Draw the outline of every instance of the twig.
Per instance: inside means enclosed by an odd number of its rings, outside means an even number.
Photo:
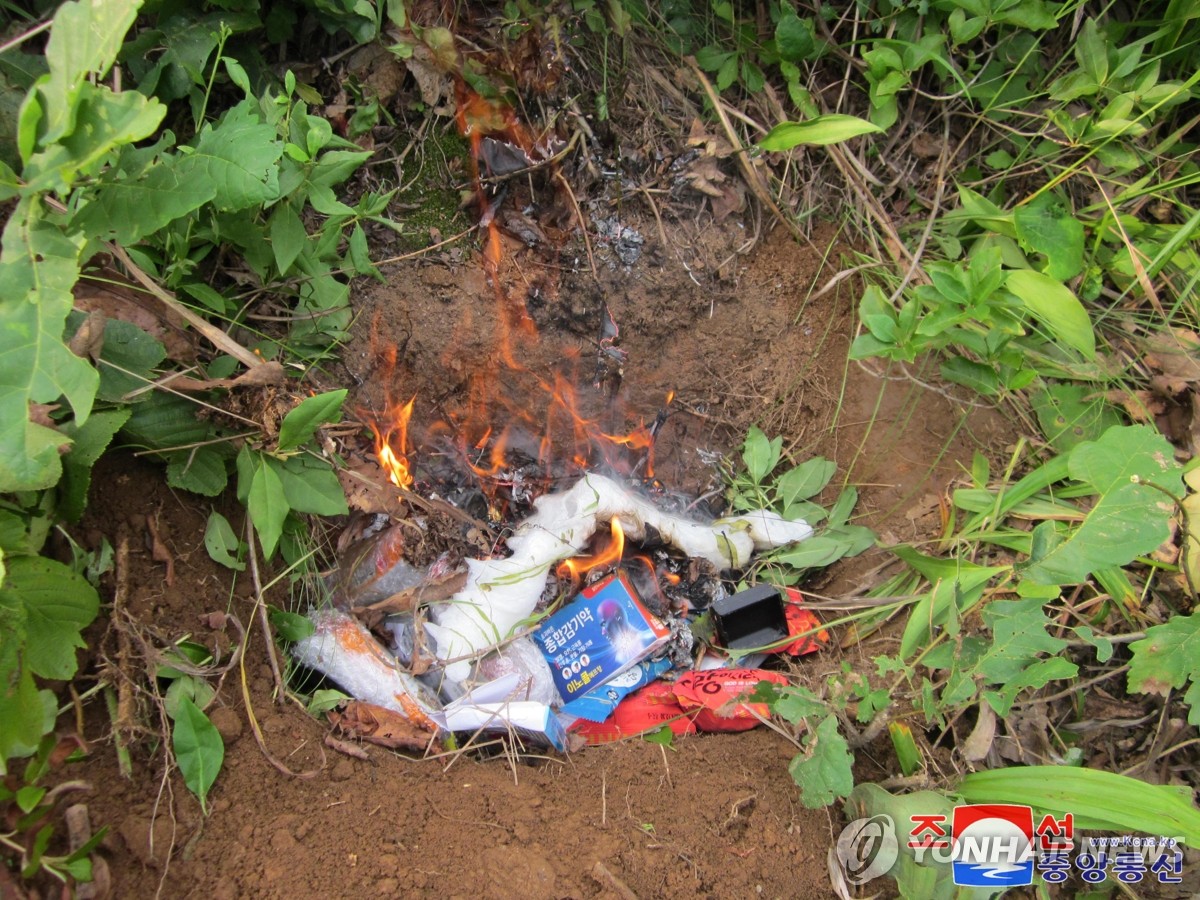
[[[115,584],[111,620],[117,632],[117,654],[118,676],[116,680],[117,702],[113,731],[120,771],[125,778],[132,778],[132,766],[128,745],[128,736],[134,722],[134,697],[132,691],[132,681],[128,673],[132,651],[130,638],[125,625],[129,570],[129,536],[123,532],[118,539],[115,561]]]
[[[637,895],[601,861],[597,860],[592,869],[591,874],[594,880],[609,887],[624,900],[638,900]]]
[[[457,241],[478,229],[478,225],[474,225],[450,237],[422,249],[377,261],[374,265],[378,267],[384,265],[396,263],[421,256]]]
[[[216,347],[238,360],[250,369],[264,364],[264,360],[234,340],[227,334],[190,310],[176,299],[174,295],[162,288],[143,270],[132,260],[124,249],[115,243],[105,243],[110,253],[123,264],[131,276],[168,308],[190,324]]]
[[[283,691],[284,686],[280,666],[266,609],[258,567],[254,527],[247,515],[246,530],[251,577],[255,593],[255,608],[263,629],[275,687],[275,698],[277,702]]]
[[[555,170],[555,177],[562,185],[570,201],[583,238],[590,269],[594,278],[599,278],[590,241],[587,232],[586,222],[570,184],[561,171]]]

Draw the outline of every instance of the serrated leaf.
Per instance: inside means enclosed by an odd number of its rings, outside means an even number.
[[[1099,496],[1081,524],[1064,539],[1035,551],[1023,577],[1044,584],[1074,584],[1083,582],[1095,569],[1124,565],[1141,554],[1151,552],[1169,537],[1169,525],[1176,506],[1162,493],[1163,489],[1172,497],[1182,496],[1181,469],[1174,461],[1172,447],[1157,430],[1148,426],[1117,426],[1106,431],[1099,440],[1081,443],[1072,450],[1067,460],[1070,477],[1090,486]]]
[[[883,132],[882,127],[854,116],[839,114],[827,114],[802,122],[784,122],[775,126],[758,142],[763,151],[785,151],[802,144],[821,146],[839,143],[862,135]]]
[[[792,724],[796,725],[812,716],[828,714],[829,707],[810,690],[800,686],[779,687],[769,682],[762,682],[756,688],[752,698],[757,702],[767,702],[772,713],[781,717]]]
[[[1187,616],[1176,615],[1165,623],[1147,629],[1145,638],[1130,644],[1132,655],[1128,677],[1129,690],[1138,692],[1165,695],[1172,689],[1178,689],[1191,682],[1185,698],[1190,707],[1188,718],[1189,724],[1200,725],[1200,613]]]
[[[64,321],[73,304],[72,289],[79,275],[78,258],[83,239],[66,237],[58,227],[42,219],[44,214],[38,201],[23,200],[10,216],[3,235],[3,251],[0,255],[0,339],[0,420],[8,424],[0,432],[0,492],[43,489],[54,485],[62,474],[57,447],[65,441],[61,433],[30,421],[29,403],[53,403],[65,396],[80,424],[89,416],[99,381],[97,371],[63,345]]]
[[[800,789],[802,804],[808,808],[821,808],[832,804],[835,799],[849,796],[854,787],[852,769],[854,758],[849,752],[848,744],[838,731],[837,720],[834,715],[829,715],[803,739],[803,752],[794,757],[789,766],[789,772]]]
[[[0,592],[5,596],[5,606],[23,605],[25,638],[24,658],[33,673],[47,679],[65,680],[74,676],[77,668],[76,649],[87,647],[79,633],[94,620],[99,610],[99,598],[95,589],[80,575],[58,562],[40,557],[14,557],[7,560],[7,574]]]
[[[131,409],[115,409],[95,413],[81,426],[76,427],[74,423],[64,428],[64,433],[73,440],[71,450],[63,459],[63,476],[58,486],[59,494],[59,513],[69,522],[78,522],[86,506],[92,467],[130,416]]]
[[[168,455],[167,480],[170,486],[185,490],[205,496],[215,497],[221,494],[227,485],[228,479],[225,457],[211,447],[196,447],[188,450],[176,451]]]
[[[281,453],[297,449],[309,440],[320,426],[341,421],[342,406],[348,392],[345,388],[308,397],[286,415],[281,424],[279,432],[278,448]]]
[[[220,564],[236,571],[243,571],[247,566],[237,558],[242,546],[227,519],[220,512],[212,511],[208,517],[204,537],[205,547],[211,559]]]
[[[194,402],[184,397],[155,391],[151,393],[146,401],[132,406],[132,412],[123,429],[125,435],[129,441],[148,449],[168,449],[200,443],[214,437],[213,423],[198,418],[196,414],[198,407]]]
[[[1095,358],[1095,338],[1090,317],[1075,294],[1060,281],[1045,274],[1031,269],[1020,269],[1009,272],[1004,286],[1023,302],[1027,310],[1047,327],[1053,338],[1078,351],[1090,360]]]
[[[220,734],[201,710],[190,699],[182,698],[179,704],[172,731],[172,741],[175,758],[186,785],[199,800],[203,810],[207,814],[206,798],[224,762],[224,746]]]
[[[145,387],[153,378],[153,369],[167,357],[164,345],[145,331],[134,324],[111,317],[104,322],[104,337],[98,367],[100,379],[97,395],[99,399],[114,402],[123,401],[126,394]],[[78,313],[72,313],[71,320],[82,319]],[[143,393],[142,398],[148,397],[148,393]]]
[[[1052,636],[1046,631],[1050,623],[1043,609],[1043,601],[1039,598],[1012,601],[995,600],[987,605],[982,614],[985,623],[992,631],[992,641],[976,665],[977,671],[991,683],[1004,683],[1015,679],[1044,653],[1053,657],[1068,645],[1066,641]]]
[[[302,454],[282,462],[273,458],[268,461],[280,481],[287,504],[297,512],[328,516],[348,514],[348,509],[343,489],[331,467],[327,463]]]
[[[134,20],[141,0],[88,0],[84,2],[64,2],[55,15],[45,53],[50,73],[37,83],[44,112],[42,142],[47,144],[55,142],[73,131],[76,99],[82,85],[90,74],[104,75],[115,60],[123,39]]]
[[[815,457],[788,471],[776,481],[775,490],[777,501],[785,508],[816,495],[830,482],[836,470],[836,462],[820,457]]]
[[[279,476],[268,459],[257,454],[253,462],[254,470],[246,500],[248,510],[262,545],[264,558],[268,558],[273,554],[282,533],[283,523],[289,508]]]

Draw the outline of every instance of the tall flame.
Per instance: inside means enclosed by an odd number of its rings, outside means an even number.
[[[407,432],[415,401],[415,395],[408,403],[396,409],[389,411],[390,421],[383,425],[372,421],[371,426],[375,436],[375,447],[377,459],[380,465],[387,473],[391,482],[397,487],[408,488],[413,484],[413,478],[407,454]]]

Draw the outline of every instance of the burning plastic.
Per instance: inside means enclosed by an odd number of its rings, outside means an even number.
[[[434,623],[425,626],[436,645],[435,655],[446,664],[445,675],[452,681],[462,681],[470,674],[470,659],[505,639],[527,623],[544,589],[551,567],[561,560],[581,554],[600,523],[617,518],[626,536],[637,541],[645,536],[648,528],[689,557],[704,559],[722,571],[747,565],[753,552],[808,539],[814,532],[804,521],[788,521],[770,511],[758,511],[705,524],[664,512],[649,501],[603,475],[587,474],[567,491],[542,496],[535,502],[535,512],[506,540],[512,553],[507,559],[467,560],[467,583],[450,601],[431,610]]]

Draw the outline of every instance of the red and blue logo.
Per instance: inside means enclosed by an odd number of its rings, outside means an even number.
[[[954,807],[951,832],[954,884],[962,886],[1005,887],[1032,885],[1035,856],[1033,813],[1031,807],[1006,804],[981,804]]]

